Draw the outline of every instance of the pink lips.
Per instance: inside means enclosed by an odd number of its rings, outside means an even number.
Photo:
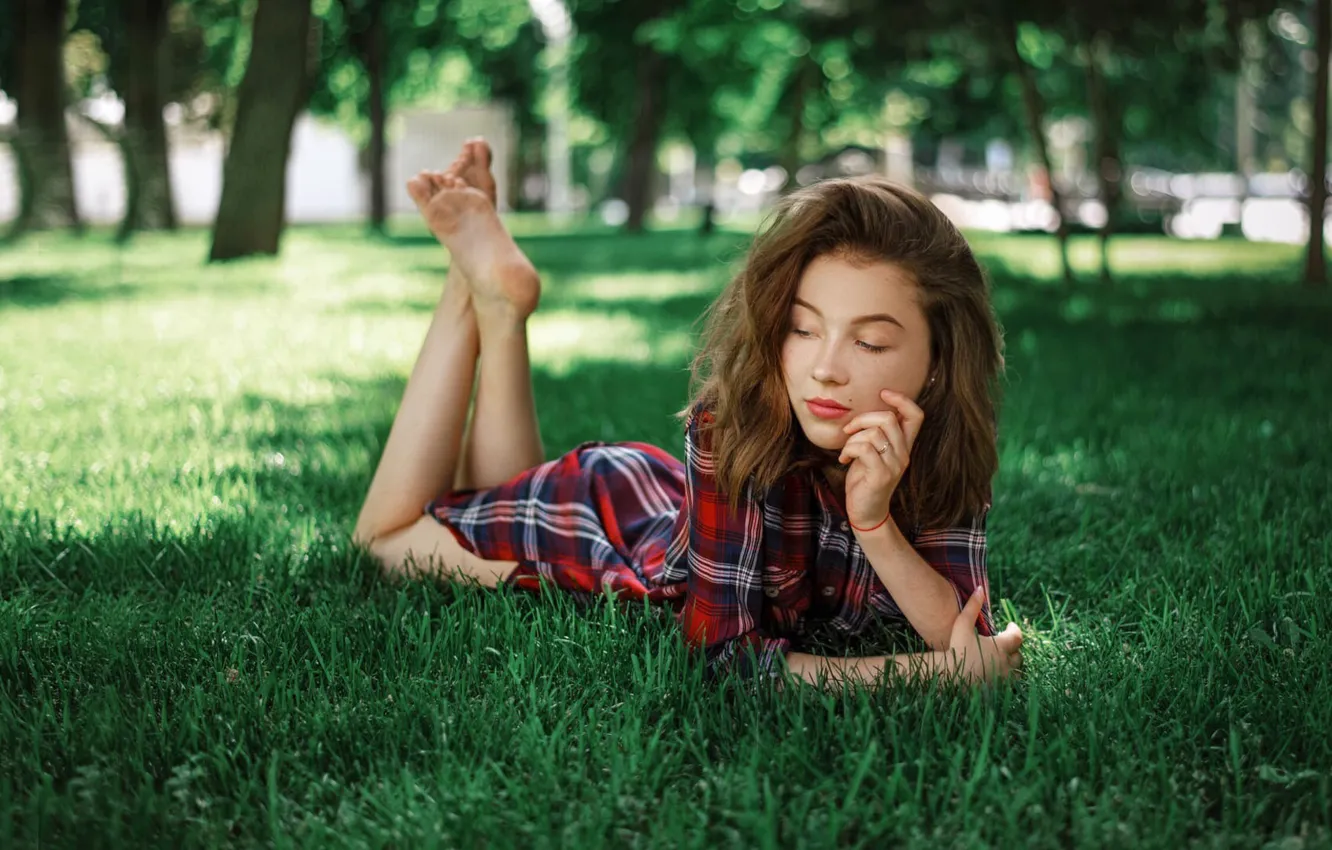
[[[838,419],[847,413],[849,409],[829,399],[817,398],[806,401],[808,409],[816,416],[823,419]]]

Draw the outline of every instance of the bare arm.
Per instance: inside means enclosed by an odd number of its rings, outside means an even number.
[[[906,539],[893,520],[875,531],[857,534],[867,560],[912,627],[921,635],[932,651],[948,648],[949,633],[961,607],[953,585],[925,561]]]
[[[874,685],[886,671],[891,675],[886,678],[898,679],[897,674],[909,681],[915,678],[974,682],[1003,677],[1022,666],[1021,649],[1023,637],[1020,627],[1011,622],[999,635],[982,637],[977,634],[975,624],[981,612],[984,589],[977,588],[954,621],[946,649],[893,655],[844,658],[818,656],[799,652],[788,652],[785,659],[788,671],[800,680],[819,686],[821,674],[828,683],[840,683],[844,680]],[[778,680],[779,691],[784,680]]]
[[[944,652],[935,651],[928,652],[843,658],[816,655],[792,651],[786,655],[787,668],[794,675],[811,684],[818,685],[821,674],[831,684],[843,681],[854,681],[873,686],[891,663],[904,678],[910,679],[913,674],[926,678],[934,678],[951,671],[952,667]]]

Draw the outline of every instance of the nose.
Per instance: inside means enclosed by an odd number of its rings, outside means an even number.
[[[821,384],[846,384],[848,376],[839,347],[834,340],[829,339],[824,342],[820,349],[812,371],[812,377]]]

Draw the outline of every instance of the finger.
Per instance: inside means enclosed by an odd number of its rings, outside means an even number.
[[[870,429],[861,434],[859,439],[853,442],[848,441],[842,452],[852,461],[842,461],[848,463],[858,459],[866,472],[873,474],[881,485],[900,476],[899,462],[893,453],[891,444],[887,444],[886,450],[880,451],[885,445],[885,436],[877,429]]]
[[[975,626],[980,614],[983,601],[983,586],[978,586],[963,606],[956,619],[951,636],[950,647],[962,641],[971,640],[976,633]]]
[[[1014,634],[1013,638],[1015,647],[1020,650],[1024,642],[1024,635],[1019,627],[1015,624],[1010,624],[1010,626],[1013,630]]]
[[[849,463],[851,459],[857,455],[856,453],[864,449],[869,448],[869,436],[863,432],[859,432],[851,436],[844,445],[839,458],[839,462],[844,463]]]
[[[873,464],[877,461],[871,455],[878,457],[882,459],[869,436],[857,435],[857,439],[850,440],[844,446],[839,457],[839,463],[848,464],[858,459],[867,464]]]
[[[1003,641],[1010,651],[1021,646],[1023,635],[1020,627],[1015,623],[1009,620],[1004,629],[995,636],[997,640]]]
[[[847,433],[852,433],[875,427],[887,421],[894,420],[900,421],[899,415],[892,410],[880,410],[878,411],[871,411],[859,414],[844,425],[843,430]]]
[[[867,446],[886,461],[886,456],[892,449],[892,444],[884,433],[876,427],[869,426],[851,435],[844,447],[844,453],[851,457],[845,450],[853,446]],[[880,451],[886,445],[889,451]],[[866,458],[867,463],[873,459]],[[843,463],[850,462],[843,459]]]
[[[1020,652],[1021,648],[1021,638],[1006,630],[994,638],[998,646],[1006,653]]]
[[[890,389],[885,389],[880,394],[883,399],[892,406],[899,415],[903,431],[907,439],[908,450],[915,440],[924,422],[924,411],[908,396]]]
[[[891,447],[892,452],[897,458],[900,465],[904,468],[909,461],[910,447],[902,430],[900,423],[893,417],[878,426],[877,430]]]
[[[964,611],[972,610],[977,617],[980,614],[986,595],[984,584],[979,584],[973,590],[964,606]]]

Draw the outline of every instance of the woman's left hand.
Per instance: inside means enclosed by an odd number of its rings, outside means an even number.
[[[845,483],[848,517],[852,525],[865,529],[877,526],[888,516],[892,496],[909,463],[911,449],[923,423],[925,413],[909,397],[891,390],[882,390],[880,396],[892,409],[859,414],[845,425],[844,430],[851,434],[840,455],[839,462],[850,464]]]

